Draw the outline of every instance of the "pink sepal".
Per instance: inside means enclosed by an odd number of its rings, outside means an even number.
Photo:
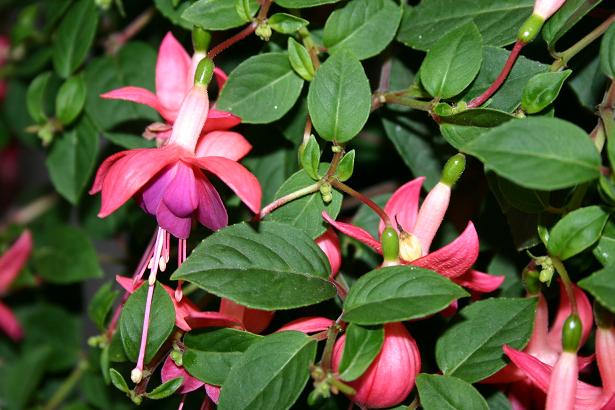
[[[177,392],[181,394],[185,394],[196,390],[204,385],[205,383],[193,377],[182,367],[178,367],[175,363],[168,355],[161,369],[161,379],[163,383],[175,378],[181,377],[183,378],[183,382],[180,388]]]
[[[375,239],[365,230],[356,226],[347,223],[339,222],[333,219],[324,211],[322,213],[323,218],[330,224],[343,233],[369,246],[375,250],[379,253],[383,252],[382,251],[380,242]]]
[[[471,269],[458,277],[454,278],[454,282],[462,286],[481,293],[489,293],[499,288],[499,286],[505,281],[505,276],[487,274]]]
[[[340,270],[342,258],[339,239],[334,230],[330,227],[328,227],[324,234],[323,234],[315,240],[316,243],[326,255],[331,268],[330,278],[334,278]]]
[[[239,133],[228,131],[212,131],[202,136],[197,143],[195,156],[200,158],[212,156],[216,157],[224,157],[234,161],[238,161],[245,157],[252,148],[252,145]]]
[[[419,177],[410,181],[398,188],[387,202],[384,209],[385,212],[395,224],[395,229],[398,222],[403,230],[409,233],[413,233],[419,207],[419,199],[424,177]],[[379,233],[381,234],[385,226],[383,221],[380,221],[379,228]]]
[[[14,341],[19,341],[23,336],[23,331],[21,326],[19,322],[11,310],[7,306],[0,302],[0,329],[6,334]]]
[[[290,322],[281,327],[275,332],[290,331],[292,330],[301,332],[306,334],[317,333],[328,329],[334,322],[333,320],[327,318],[321,317],[305,317]]]
[[[32,251],[32,236],[29,230],[25,230],[14,243],[0,258],[0,296],[6,293],[25,265]]]
[[[272,319],[275,312],[249,308],[236,303],[228,299],[222,298],[220,304],[219,312],[238,321],[247,331],[258,334],[260,333],[268,327]]]
[[[193,79],[189,78],[189,74],[191,67],[191,59],[180,43],[175,38],[170,31],[168,32],[161,43],[159,50],[156,67],[156,95],[164,107],[171,111],[177,111],[180,107],[181,103],[193,84]]]

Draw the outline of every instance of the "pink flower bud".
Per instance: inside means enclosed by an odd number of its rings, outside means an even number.
[[[545,20],[552,16],[563,4],[566,0],[536,0],[534,5],[533,14],[538,16]]]
[[[316,243],[326,255],[328,259],[329,263],[331,267],[331,273],[330,277],[333,278],[336,276],[340,269],[341,265],[341,254],[339,238],[333,229],[329,227],[326,232],[319,237],[315,241]]]
[[[575,406],[578,374],[578,361],[576,353],[572,352],[564,351],[560,356],[555,366],[551,375],[547,396],[546,410],[574,410]]]
[[[615,327],[604,328],[598,327],[596,331],[595,340],[595,344],[596,358],[602,381],[604,391],[610,394],[615,393]]]
[[[398,404],[403,401],[414,387],[416,377],[420,370],[421,362],[420,354],[415,341],[402,323],[390,323],[385,325],[385,338],[380,352],[366,371],[361,377],[347,384],[354,388],[357,393],[350,399],[361,406],[372,408],[387,408]],[[345,334],[336,343],[333,355],[333,366],[336,371],[339,367],[345,343]]]
[[[419,240],[421,244],[422,256],[427,255],[432,242],[442,222],[450,201],[451,191],[451,187],[445,183],[439,182],[429,193],[423,202],[418,213],[416,223],[412,232]]]

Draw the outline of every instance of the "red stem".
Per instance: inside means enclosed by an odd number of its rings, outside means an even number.
[[[514,46],[502,70],[497,78],[493,83],[484,93],[477,97],[471,100],[468,105],[468,108],[476,108],[480,106],[492,96],[499,88],[508,76],[514,65],[519,55],[522,48],[524,47],[525,43],[517,41]]]
[[[253,22],[251,23],[239,32],[228,39],[219,44],[210,50],[207,55],[210,59],[214,59],[217,55],[231,46],[247,37],[255,31],[257,24]]]

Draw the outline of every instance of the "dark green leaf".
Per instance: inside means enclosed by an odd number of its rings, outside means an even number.
[[[247,22],[251,21],[251,16],[252,18],[250,7],[250,0],[235,0],[235,8],[237,12],[237,14],[245,21],[243,22]]]
[[[486,401],[472,385],[458,378],[454,377],[439,375],[419,374],[416,379],[416,383],[422,406],[424,410],[439,410],[444,409],[467,410],[488,410],[488,406]]]
[[[497,179],[501,193],[508,203],[517,209],[529,213],[539,213],[544,211],[549,205],[549,192],[527,189],[517,185],[503,178],[497,178]]]
[[[277,13],[268,18],[268,22],[273,30],[285,34],[290,34],[294,33],[303,27],[307,26],[310,23],[306,20],[289,14],[283,13]]]
[[[419,73],[421,81],[426,90],[434,97],[449,98],[461,93],[474,79],[480,70],[482,59],[482,38],[476,25],[470,22],[448,33],[431,46],[423,62]]]
[[[599,54],[587,54],[584,59],[575,61],[581,66],[576,67],[574,59],[572,64],[573,74],[569,83],[570,86],[576,94],[583,106],[587,109],[593,111],[600,102],[603,96],[607,79],[601,71]]]
[[[288,37],[288,50],[289,60],[292,67],[303,79],[310,81],[313,79],[315,71],[310,55],[306,48],[291,37]]]
[[[338,180],[343,181],[341,182],[348,180],[352,175],[354,171],[355,150],[351,150],[343,156],[339,163],[338,167],[335,174]]]
[[[457,0],[424,0],[416,7],[406,6],[399,33],[397,39],[408,46],[422,50],[428,50],[443,36],[470,21],[476,24],[482,36],[484,45],[503,46],[514,42],[519,28],[526,18],[530,16],[534,4],[534,0],[500,0],[496,2],[491,0],[477,0],[461,2]]]
[[[235,5],[235,1],[229,0],[198,0],[184,11],[181,16],[181,18],[197,26],[202,27],[207,30],[225,30],[243,25],[247,22],[238,14]],[[249,0],[251,16],[254,16],[259,6],[258,0]]]
[[[602,71],[605,75],[611,78],[615,78],[615,24],[611,24],[609,28],[605,33],[601,41],[600,54],[600,60]]]
[[[113,282],[107,282],[99,288],[88,305],[88,316],[101,332],[105,329],[106,319],[115,301],[119,295],[119,291],[112,289]]]
[[[321,153],[320,152],[320,148],[318,143],[313,135],[311,135],[307,143],[303,149],[301,153],[301,159],[300,157],[301,164],[305,172],[308,176],[314,180],[319,180],[320,178],[318,174]]]
[[[81,230],[69,226],[58,225],[45,229],[35,236],[36,246],[33,255],[33,261],[36,272],[48,282],[53,283],[65,284],[79,282],[86,279],[102,277],[103,273],[97,259],[96,251],[88,237]]]
[[[469,295],[463,289],[446,278],[434,272],[425,269],[412,266],[393,266],[374,270],[364,275],[352,286],[344,303],[344,313],[343,317],[345,321],[366,325],[378,324],[422,318],[442,310],[455,300]]]
[[[181,17],[183,13],[191,4],[191,2],[183,1],[177,5],[175,0],[154,0],[154,3],[161,14],[170,20],[173,24],[178,25],[184,28],[184,29],[191,30],[193,26],[192,24]]]
[[[304,8],[313,7],[325,4],[329,4],[337,2],[341,0],[275,0],[275,3],[279,4],[280,6],[285,7],[290,9],[297,8]]]
[[[96,33],[98,22],[98,11],[95,3],[89,0],[78,0],[71,7],[60,24],[53,42],[53,54],[52,58],[54,67],[57,73],[62,77],[66,78],[72,74],[84,61],[93,42]]]
[[[238,224],[223,229],[203,240],[183,264],[172,276],[173,280],[186,280],[218,296],[227,298],[245,306],[268,310],[277,310],[288,309],[315,304],[335,296],[335,289],[327,280],[330,270],[327,258],[310,237],[298,229],[285,224],[265,221],[259,224],[257,230],[244,223]]]
[[[150,362],[164,343],[171,333],[175,324],[175,309],[171,298],[161,285],[157,282],[154,290],[150,313],[151,325],[149,326],[147,340],[145,355],[145,363]],[[124,306],[120,318],[119,325],[122,342],[126,354],[131,361],[136,362],[138,357],[141,340],[147,295],[149,286],[146,281],[129,297]]]
[[[556,13],[547,20],[541,31],[541,35],[551,49],[555,48],[555,43],[576,24],[589,12],[603,0],[567,0]]]
[[[121,133],[103,132],[103,137],[108,140],[114,144],[126,149],[147,148],[151,148],[156,146],[155,140],[148,140],[141,136],[134,135],[130,134]]]
[[[130,390],[125,380],[121,374],[116,370],[112,368],[109,371],[110,378],[113,385],[119,390],[127,394]]]
[[[611,265],[611,264],[615,263],[615,224],[612,220],[607,222],[604,229],[601,237],[593,251],[594,255],[603,266]]]
[[[313,363],[316,353],[316,341],[302,333],[290,331],[271,334],[255,343],[246,350],[239,361],[231,370],[221,392],[219,404],[219,410],[267,409],[278,409],[282,410],[290,408],[300,395],[309,377],[309,366]]]
[[[440,118],[443,123],[475,127],[494,127],[516,118],[505,111],[496,110],[488,108],[482,108],[470,109],[456,113],[454,111],[451,107],[443,103],[435,105],[434,111]]]
[[[391,0],[351,0],[346,6],[331,13],[324,27],[323,41],[329,52],[334,54],[341,50],[349,50],[360,59],[365,59],[379,54],[394,38],[402,15],[402,8]]]
[[[346,336],[343,354],[340,362],[338,372],[342,381],[352,381],[360,377],[368,368],[380,351],[384,340],[384,326],[366,327],[351,323],[346,330]]]
[[[286,180],[297,167],[297,155],[295,151],[288,149],[282,148],[262,156],[251,155],[247,158],[243,160],[244,165],[257,177],[259,181],[268,181],[262,186],[263,194],[263,203],[269,203],[274,200],[275,194],[284,181]]]
[[[506,395],[502,392],[498,390],[495,390],[489,393],[491,394],[485,396],[490,410],[513,410],[510,402]]]
[[[590,293],[603,306],[615,313],[615,270],[613,269],[613,265],[609,265],[601,270],[594,273],[578,282],[579,286]]]
[[[189,333],[184,340],[186,347],[182,360],[184,368],[193,376],[204,382],[215,385],[222,385],[226,379],[230,370],[239,360],[246,349],[263,337],[251,333],[229,328],[193,333]]]
[[[567,187],[599,177],[600,157],[594,145],[583,130],[570,123],[555,118],[528,118],[521,120],[512,120],[481,135],[463,147],[465,151],[477,157],[498,174],[524,187],[545,190],[553,190]]]
[[[321,235],[325,232],[327,226],[322,217],[322,212],[326,211],[332,218],[336,218],[340,210],[343,197],[337,190],[331,189],[332,201],[327,204],[323,201],[321,193],[317,190],[316,192],[294,200],[280,207],[270,214],[267,218],[276,221],[286,223],[302,230],[314,239]],[[305,171],[298,171],[285,181],[276,193],[275,200],[298,190],[314,184],[314,181],[307,175]],[[324,176],[329,164],[321,164],[320,170],[320,174]]]
[[[64,133],[61,137],[56,140],[47,159],[46,163],[51,179],[57,191],[72,204],[77,204],[95,166],[99,145],[98,131],[88,116],[83,116],[81,120],[77,126]]]
[[[540,112],[544,109],[556,99],[565,81],[572,72],[571,70],[565,70],[560,72],[550,72],[537,74],[528,81],[523,91],[522,102],[522,108],[528,113],[532,114]]]
[[[56,117],[63,125],[67,125],[73,122],[81,112],[84,106],[86,97],[86,85],[83,75],[76,75],[68,78],[60,88],[56,97]]]
[[[448,328],[436,343],[436,360],[440,369],[448,376],[455,376],[471,383],[481,380],[493,374],[506,365],[503,354],[502,347],[505,343],[516,349],[522,349],[528,341],[532,331],[536,306],[536,298],[493,298],[473,303],[462,310],[460,314],[464,320]]]
[[[9,410],[17,410],[26,409],[28,402],[32,397],[43,377],[45,373],[47,363],[50,361],[50,357],[51,349],[42,342],[42,343],[26,354],[21,355],[15,360],[2,365],[2,376],[0,379],[0,396],[2,397],[3,405]]]
[[[241,117],[243,123],[269,123],[280,118],[290,110],[297,100],[301,92],[303,81],[293,70],[286,53],[267,53],[251,57],[244,61],[231,72],[217,102],[217,108],[229,111]]]
[[[158,386],[150,392],[146,393],[145,396],[150,399],[156,400],[163,399],[170,396],[178,390],[181,386],[183,382],[183,377],[178,377],[173,379],[169,380],[162,384]]]
[[[309,112],[314,126],[322,138],[328,141],[346,142],[356,136],[366,123],[371,109],[371,93],[368,80],[361,64],[355,56],[346,51],[341,51],[328,58],[317,72],[309,87],[308,100]]]
[[[440,125],[440,130],[443,136],[450,145],[459,150],[463,150],[463,147],[488,130],[488,128],[472,126],[467,126],[444,123]]]
[[[46,93],[52,76],[52,72],[45,72],[38,75],[31,83],[28,88],[26,98],[27,109],[29,114],[35,122],[40,124],[47,121],[47,115],[45,111],[45,107]]]
[[[558,257],[563,261],[581,252],[589,247],[598,240],[607,221],[609,214],[603,210],[598,206],[588,206],[571,212],[562,218],[550,231],[550,237],[547,246],[550,255]]]

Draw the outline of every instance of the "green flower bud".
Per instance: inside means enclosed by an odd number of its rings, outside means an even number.
[[[255,33],[258,37],[265,41],[269,40],[272,34],[272,30],[269,24],[265,23],[261,24],[256,28]]]
[[[208,50],[210,43],[212,37],[210,32],[198,26],[195,26],[192,32],[192,38],[193,48],[195,52],[205,52]]]
[[[532,269],[525,269],[523,272],[523,280],[528,293],[534,295],[539,293],[541,286],[541,282],[539,279],[539,274],[536,270]]]
[[[211,80],[213,76],[214,69],[214,65],[213,61],[209,58],[205,57],[199,62],[195,73],[194,81],[195,85],[200,85],[207,86]]]
[[[562,344],[563,350],[569,352],[576,353],[579,347],[580,342],[582,334],[582,323],[578,315],[572,313],[566,320],[562,328]]]
[[[464,171],[466,162],[464,154],[459,153],[450,158],[446,163],[443,169],[442,175],[440,181],[445,184],[451,187],[456,183]]]
[[[539,278],[540,282],[550,284],[551,281],[554,273],[554,269],[552,265],[545,265],[547,266],[543,266],[542,270],[540,271]]]
[[[387,226],[383,231],[381,237],[381,241],[383,256],[385,262],[395,262],[399,260],[399,237],[397,233],[393,227]]]
[[[538,15],[532,14],[523,24],[520,29],[517,35],[517,40],[525,44],[526,44],[534,40],[540,31],[543,25],[545,20]]]

